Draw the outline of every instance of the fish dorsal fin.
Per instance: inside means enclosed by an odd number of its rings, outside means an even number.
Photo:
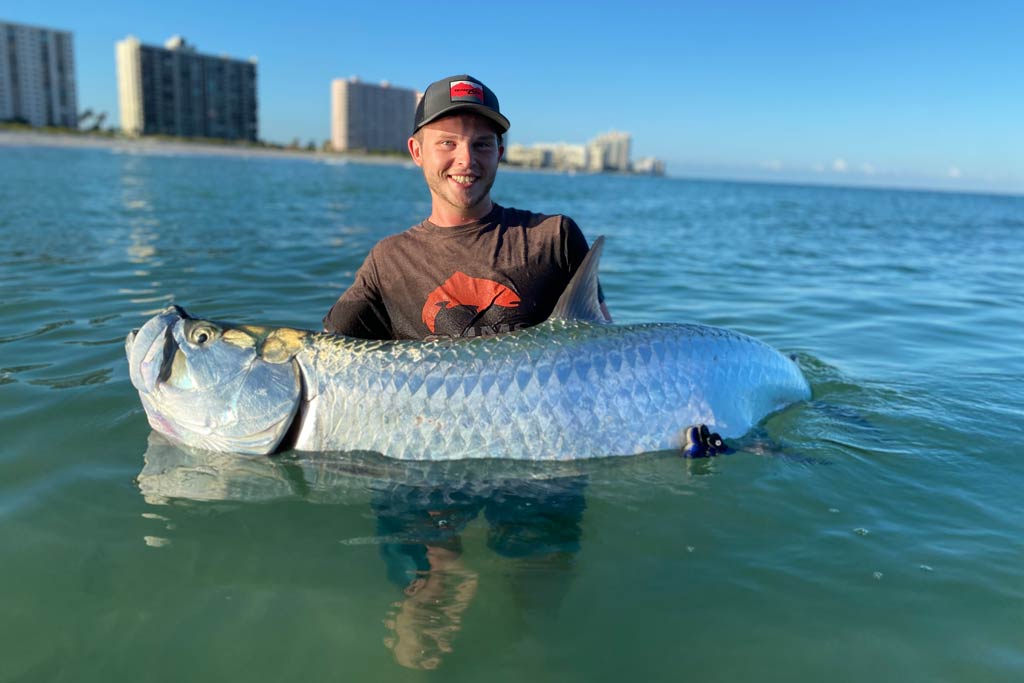
[[[606,323],[599,301],[598,268],[605,237],[601,235],[596,239],[556,304],[549,319],[572,320]]]

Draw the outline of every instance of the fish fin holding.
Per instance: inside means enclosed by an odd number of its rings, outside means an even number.
[[[573,320],[582,320],[590,322],[607,323],[599,299],[598,268],[604,241],[604,235],[597,237],[553,309],[549,319]]]

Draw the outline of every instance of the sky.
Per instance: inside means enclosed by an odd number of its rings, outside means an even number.
[[[1024,2],[871,0],[634,2],[573,1],[456,3],[314,1],[236,3],[188,0],[163,3],[0,0],[0,19],[74,32],[79,108],[109,112],[108,122],[118,124],[114,44],[130,34],[157,46],[176,33],[205,53],[258,59],[259,137],[272,142],[321,141],[330,138],[330,82],[351,76],[421,90],[436,79],[467,72],[494,89],[511,124],[509,143],[584,142],[610,129],[630,132],[634,159],[652,155],[665,161],[672,176],[1024,194]]]

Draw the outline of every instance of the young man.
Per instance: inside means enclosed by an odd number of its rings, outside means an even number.
[[[370,339],[422,339],[435,336],[478,336],[513,331],[545,321],[588,250],[588,243],[573,219],[559,215],[549,216],[497,206],[489,196],[503,151],[502,137],[510,126],[493,92],[480,81],[468,75],[456,75],[430,84],[417,108],[408,148],[413,161],[422,169],[432,200],[431,215],[423,222],[377,243],[355,275],[354,284],[337,300],[323,320],[325,331]]]

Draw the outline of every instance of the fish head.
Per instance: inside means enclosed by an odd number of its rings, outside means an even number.
[[[291,329],[232,325],[194,318],[178,306],[171,306],[128,335],[126,345],[130,378],[139,395],[153,429],[184,445],[207,450],[255,454],[273,453],[291,426],[302,397],[302,378],[295,355],[302,346],[306,332]]]

